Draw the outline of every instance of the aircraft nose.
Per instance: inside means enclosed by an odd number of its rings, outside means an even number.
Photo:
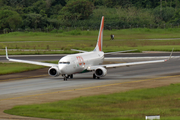
[[[61,74],[66,74],[66,65],[59,65],[59,68],[61,72]]]

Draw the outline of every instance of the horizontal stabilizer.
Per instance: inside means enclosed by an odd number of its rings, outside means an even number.
[[[136,49],[132,50],[129,50],[123,51],[111,52],[105,53],[105,55],[108,54],[114,54],[121,53],[130,52],[138,50]]]
[[[79,50],[75,49],[71,49],[71,51],[75,51],[83,53],[88,52],[88,51]]]

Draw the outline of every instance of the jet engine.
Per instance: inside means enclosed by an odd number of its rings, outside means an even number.
[[[56,77],[60,75],[60,72],[58,67],[52,67],[48,70],[48,74],[52,76]]]
[[[102,77],[106,76],[107,72],[107,68],[106,70],[104,67],[100,67],[95,70],[95,75],[98,77]]]

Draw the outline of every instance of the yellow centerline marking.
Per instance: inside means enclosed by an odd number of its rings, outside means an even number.
[[[123,84],[134,83],[147,81],[154,80],[162,79],[176,77],[180,77],[180,75],[176,75],[172,76],[168,76],[155,78],[146,79],[133,81],[124,82],[111,84],[96,86],[81,88],[73,89],[61,91],[56,91],[47,93],[37,94],[25,96],[17,97],[2,99],[0,99],[0,101],[10,100],[15,99],[25,98],[30,97],[39,96],[52,94],[61,93],[74,91],[83,90],[91,89],[95,88],[104,87],[113,86]]]

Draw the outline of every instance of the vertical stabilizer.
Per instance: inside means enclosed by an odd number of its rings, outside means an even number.
[[[104,16],[102,16],[102,20],[101,21],[99,33],[97,43],[95,48],[94,51],[102,51],[103,41],[103,37],[104,23]]]

